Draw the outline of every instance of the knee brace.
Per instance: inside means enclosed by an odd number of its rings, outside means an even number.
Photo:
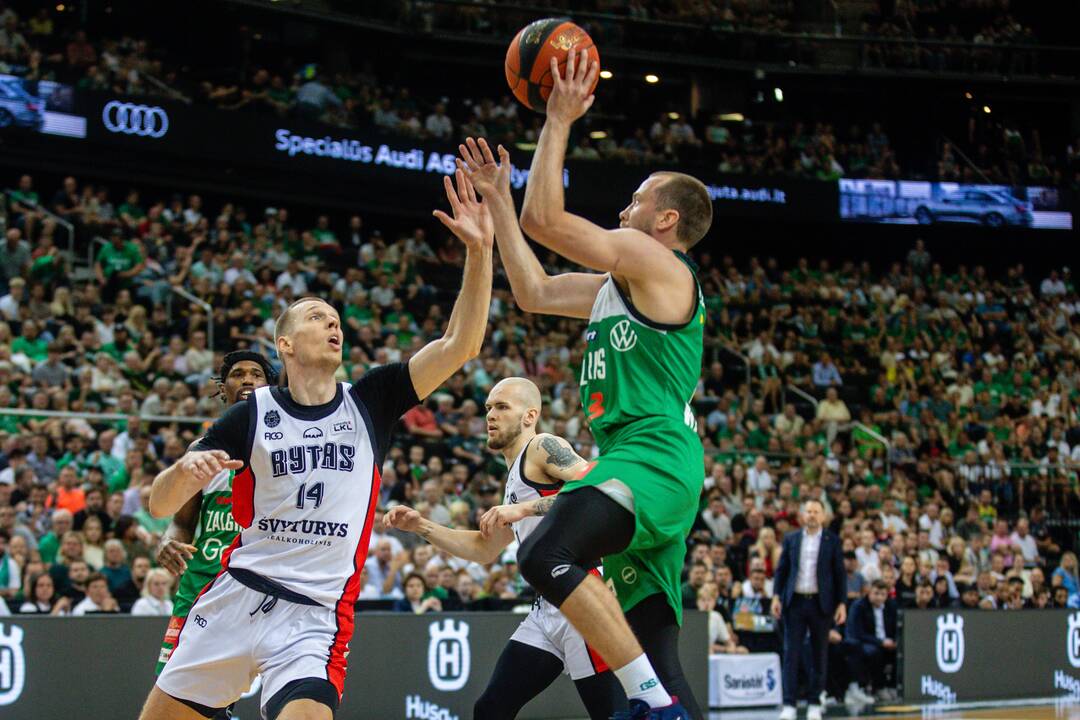
[[[521,574],[546,600],[556,607],[560,607],[566,599],[586,578],[588,573],[581,565],[581,559],[576,557],[567,545],[558,540],[557,533],[547,532],[542,526],[537,528],[521,545],[518,551],[518,563]]]

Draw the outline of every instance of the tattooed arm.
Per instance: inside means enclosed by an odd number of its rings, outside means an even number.
[[[529,477],[539,482],[545,475],[548,482],[557,483],[577,479],[587,467],[587,462],[577,454],[569,442],[562,438],[548,434],[540,434],[527,450],[526,465]]]
[[[549,434],[542,434],[526,448],[526,476],[533,482],[552,485],[579,478],[588,467],[588,463],[578,455],[566,440]],[[527,502],[495,507],[485,513],[480,524],[481,533],[487,537],[526,517],[546,515],[554,504],[557,494],[552,494]]]

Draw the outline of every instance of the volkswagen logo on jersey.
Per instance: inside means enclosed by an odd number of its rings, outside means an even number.
[[[264,414],[264,424],[268,427],[272,428],[277,426],[280,422],[281,419],[279,413],[275,410],[270,410]]]
[[[123,102],[114,100],[106,104],[102,113],[102,120],[105,127],[109,132],[143,137],[160,138],[166,134],[169,128],[168,116],[165,110],[159,107]]]
[[[17,626],[12,625],[9,630],[5,633],[4,625],[0,623],[0,706],[13,704],[18,700],[24,688],[25,676],[25,656],[22,646],[23,630]]]
[[[638,338],[637,334],[632,328],[629,320],[621,320],[612,327],[609,336],[611,344],[616,351],[623,352],[629,351],[636,345]]]

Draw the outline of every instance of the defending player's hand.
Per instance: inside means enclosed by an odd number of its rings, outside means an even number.
[[[496,195],[510,196],[510,185],[511,165],[508,151],[500,144],[497,149],[498,159],[497,162],[485,138],[475,140],[471,137],[458,147],[461,157],[457,162],[458,166],[466,171],[468,178],[477,190],[486,200]]]
[[[595,99],[592,89],[599,71],[599,63],[589,60],[587,49],[577,53],[571,52],[567,54],[565,76],[560,74],[556,57],[551,58],[551,67],[553,86],[546,104],[546,113],[548,117],[568,122],[572,122],[584,115],[592,105]]]
[[[402,505],[397,505],[384,514],[384,523],[386,526],[413,533],[418,531],[423,518],[418,511],[409,507]]]
[[[158,564],[177,577],[187,570],[187,561],[193,557],[198,548],[190,544],[183,543],[171,538],[163,538],[158,548],[156,556]]]
[[[455,172],[455,179],[453,183],[448,176],[444,177],[444,185],[453,215],[452,217],[441,210],[434,210],[433,215],[437,218],[472,251],[476,251],[492,247],[494,240],[494,224],[489,211],[478,199],[473,185],[466,176],[463,170],[459,169]]]
[[[512,504],[510,505],[500,505],[492,508],[483,515],[480,522],[480,531],[484,537],[491,537],[499,529],[508,527],[513,523],[523,519],[530,515],[528,506],[524,504]]]
[[[181,471],[198,482],[201,486],[205,486],[218,474],[224,470],[240,470],[243,466],[243,461],[230,459],[226,452],[219,450],[190,452],[185,454],[179,463]]]

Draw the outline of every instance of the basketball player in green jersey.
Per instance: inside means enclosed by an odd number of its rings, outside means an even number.
[[[500,146],[498,162],[485,142],[469,140],[460,148],[466,169],[492,211],[499,248],[517,303],[525,311],[589,319],[580,378],[581,401],[601,453],[597,461],[553,498],[493,510],[483,519],[482,530],[506,525],[528,512],[548,514],[518,552],[522,575],[562,612],[614,670],[630,699],[630,718],[669,720],[702,717],[677,660],[677,637],[682,618],[680,586],[686,539],[695,517],[704,479],[703,452],[690,402],[701,370],[705,308],[693,265],[685,253],[707,233],[712,217],[711,200],[703,183],[682,173],[655,172],[642,183],[620,215],[620,228],[608,231],[564,210],[562,171],[570,125],[593,104],[589,89],[599,69],[582,55],[576,64],[572,55],[563,78],[553,62],[554,87],[547,103],[547,117],[531,166],[520,224],[537,242],[571,260],[604,274],[576,273],[548,276],[521,236],[509,189],[510,157]],[[602,558],[612,592],[585,571]]]
[[[197,595],[221,570],[221,552],[231,545],[240,529],[231,516],[233,471],[225,471],[213,479],[205,490],[193,496],[175,515],[158,548],[157,559],[160,565],[181,578],[174,602],[173,612],[159,656],[156,673],[160,674],[174,647],[176,640]],[[224,357],[218,382],[221,396],[228,405],[246,401],[253,391],[274,381],[274,371],[268,360],[259,353],[248,351],[234,351]]]

